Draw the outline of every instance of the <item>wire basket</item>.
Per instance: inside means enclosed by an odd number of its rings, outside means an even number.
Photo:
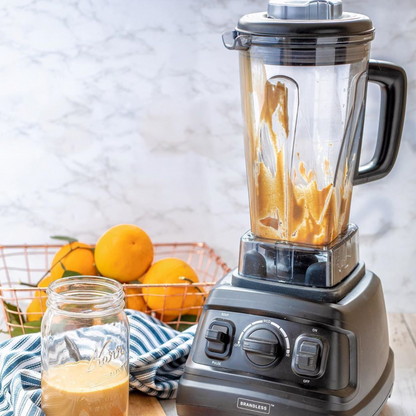
[[[154,245],[155,261],[165,258],[172,257],[181,259],[188,263],[196,272],[199,279],[199,283],[167,284],[123,284],[126,298],[126,306],[146,313],[156,317],[178,330],[182,330],[198,322],[208,293],[217,281],[231,270],[206,243],[161,243]],[[41,319],[46,309],[46,290],[28,286],[27,284],[36,285],[48,270],[55,254],[63,245],[8,245],[0,247],[0,297],[3,308],[5,321],[9,335],[14,336],[28,333],[39,332]],[[39,307],[36,312],[27,311],[29,306],[33,301],[38,302]],[[147,305],[146,300],[150,296],[156,301],[151,310]],[[155,303],[159,305],[156,309]]]

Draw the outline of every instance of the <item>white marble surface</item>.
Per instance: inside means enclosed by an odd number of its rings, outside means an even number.
[[[136,0],[3,0],[0,5],[0,244],[47,242],[49,234],[71,234],[91,243],[110,226],[124,222],[135,223],[147,230],[154,241],[199,240],[208,242],[232,265],[236,264],[240,236],[249,226],[240,105],[237,55],[222,47],[221,32],[232,28],[241,14],[266,9],[266,0]],[[371,15],[378,30],[371,56],[393,61],[404,66],[409,76],[409,95],[407,119],[401,151],[395,169],[386,180],[356,188],[351,218],[361,227],[361,252],[366,264],[382,276],[390,311],[416,311],[416,279],[413,275],[413,265],[416,258],[416,190],[415,167],[416,14],[413,0],[402,0],[397,6],[386,0],[345,0],[345,8]],[[376,94],[371,94],[366,142],[368,156],[377,117]]]

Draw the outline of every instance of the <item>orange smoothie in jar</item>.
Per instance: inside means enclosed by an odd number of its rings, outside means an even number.
[[[116,367],[110,364],[90,368],[90,362],[84,361],[69,363],[51,368],[48,372],[42,373],[42,409],[46,416],[128,416],[129,377],[125,367]]]

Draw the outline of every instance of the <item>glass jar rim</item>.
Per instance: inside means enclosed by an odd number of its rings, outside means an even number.
[[[79,276],[77,275],[58,279],[50,284],[47,290],[48,299],[47,302],[47,307],[57,310],[62,310],[63,306],[71,304],[79,307],[81,311],[74,311],[64,310],[65,314],[97,315],[101,315],[106,312],[113,313],[115,309],[122,309],[124,306],[124,292],[122,284],[113,279],[99,276]]]

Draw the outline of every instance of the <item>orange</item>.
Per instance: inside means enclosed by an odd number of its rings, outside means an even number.
[[[42,288],[46,288],[55,280],[51,274],[43,278],[38,282],[37,286]]]
[[[193,315],[197,316],[202,314],[202,310],[205,303],[205,301],[208,295],[205,289],[201,287],[199,288],[201,294],[196,296],[196,301],[193,308],[191,308],[188,312],[189,315]]]
[[[163,310],[163,320],[171,320],[180,314],[185,315],[191,307],[201,304],[202,295],[195,295],[200,291],[195,287],[176,287],[172,286],[168,287],[145,287],[145,285],[152,284],[171,284],[198,283],[198,277],[194,270],[185,261],[175,258],[167,258],[158,261],[151,266],[144,278],[142,291],[144,295],[144,299],[150,309],[156,311],[161,315]]]
[[[95,249],[95,260],[97,268],[103,276],[110,277],[124,283],[139,279],[148,269],[153,261],[154,254],[152,242],[147,234],[140,228],[134,225],[118,225],[108,230],[99,240]]]
[[[34,298],[29,305],[26,312],[27,320],[29,322],[36,321],[42,318],[43,314],[46,312],[47,306],[46,307],[47,296],[45,291],[36,291]]]
[[[65,271],[65,270],[72,271],[85,275],[96,275],[98,274],[94,264],[94,254],[91,246],[83,243],[75,242],[71,242],[62,247],[55,255],[53,259],[50,274],[43,278],[38,282],[37,286],[41,288],[46,288],[54,281],[62,277]],[[46,306],[47,296],[45,291],[35,291],[35,297],[29,305],[27,311],[27,319],[29,322],[39,320],[43,315],[46,310]]]
[[[140,288],[131,287],[125,289],[125,295],[126,293],[125,302],[125,306],[126,308],[144,312],[147,308],[146,309],[146,304],[143,297],[142,292]],[[129,295],[134,295],[132,296],[127,296]]]
[[[27,322],[36,321],[41,319],[47,308],[46,306],[46,302],[48,298],[46,291],[36,291],[33,299],[29,305],[27,309]],[[56,278],[51,274],[41,279],[37,285],[40,288],[47,288]]]
[[[77,272],[83,275],[92,275],[94,276],[98,274],[94,263],[94,255],[92,246],[78,242],[71,242],[60,249],[53,258],[51,269],[51,276],[48,284],[62,277],[65,271],[65,270]]]

